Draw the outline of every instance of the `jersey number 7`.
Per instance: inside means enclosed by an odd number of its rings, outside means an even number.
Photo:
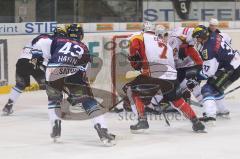
[[[161,54],[160,53],[160,58],[163,59],[167,59],[167,48],[166,44],[162,43],[164,42],[158,41],[158,46],[161,48],[163,48],[163,50]]]

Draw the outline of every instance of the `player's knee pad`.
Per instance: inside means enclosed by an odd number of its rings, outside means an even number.
[[[62,91],[61,93],[59,90],[58,90],[48,85],[46,85],[46,92],[48,96],[48,100],[56,103],[60,103],[62,101],[63,97]]]

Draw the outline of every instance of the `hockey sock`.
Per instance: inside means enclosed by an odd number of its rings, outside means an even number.
[[[196,114],[195,113],[189,104],[186,102],[185,101],[183,98],[180,98],[180,99],[173,101],[172,102],[174,106],[175,107],[182,111],[185,116],[189,119],[191,119],[196,118]]]
[[[139,117],[144,117],[145,113],[144,108],[144,104],[140,98],[139,96],[133,94],[133,99],[136,106]]]
[[[13,103],[15,103],[19,97],[22,92],[23,91],[17,88],[18,87],[13,87],[10,94],[9,99],[13,101]]]
[[[101,128],[107,128],[107,125],[105,120],[104,115],[99,115],[101,116],[94,117],[92,120],[94,124],[94,125],[99,124],[101,125]]]
[[[222,113],[227,112],[228,112],[228,110],[225,105],[225,99],[223,98],[221,99],[217,99],[216,102],[218,112]]]
[[[60,120],[60,119],[56,113],[57,109],[61,110],[60,109],[60,106],[54,105],[50,105],[49,103],[48,108],[48,113],[51,125],[53,126],[54,125],[54,121],[56,120]]]
[[[138,112],[136,108],[136,105],[135,104],[131,104],[131,107],[132,111],[137,118],[138,116]]]
[[[214,117],[215,119],[216,115],[216,104],[215,100],[208,99],[203,101],[204,112],[206,113],[207,117]]]

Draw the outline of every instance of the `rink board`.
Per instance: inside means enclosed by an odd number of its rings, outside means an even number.
[[[113,80],[120,80],[126,78],[121,74],[118,75],[118,70],[113,70],[115,64],[112,58],[114,52],[114,54],[124,51],[125,53],[128,49],[124,46],[122,46],[118,40],[115,44],[113,41],[113,37],[117,35],[128,35],[133,32],[127,32],[123,33],[119,32],[110,32],[106,33],[86,33],[84,39],[85,44],[89,47],[90,53],[96,57],[100,58],[102,61],[102,65],[101,69],[96,78],[93,84],[94,87],[109,91],[113,91]],[[7,61],[3,61],[4,63],[7,62],[7,68],[1,71],[3,75],[6,70],[8,75],[7,78],[2,77],[0,80],[7,80],[9,86],[5,87],[0,87],[0,93],[9,93],[10,87],[15,84],[15,65],[23,47],[27,43],[31,41],[37,35],[10,35],[6,36],[0,36],[0,40],[3,40],[7,41],[7,48],[8,49],[4,48],[0,50],[5,50],[8,52],[4,54],[7,55]],[[230,30],[223,30],[227,33],[232,37],[233,48],[240,50],[239,40],[240,34],[240,30],[234,29]],[[94,69],[98,67],[98,63],[93,63],[92,68]],[[3,45],[0,46],[3,47]],[[238,84],[235,85],[238,86]]]

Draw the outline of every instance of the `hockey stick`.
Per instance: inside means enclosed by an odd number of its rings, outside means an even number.
[[[191,105],[193,105],[198,107],[202,107],[202,105],[198,102],[191,100]],[[224,94],[225,96],[235,91],[240,88],[240,86],[237,87],[230,90]]]
[[[240,86],[237,87],[232,89],[225,93],[225,95],[227,95],[231,93],[240,88]]]

